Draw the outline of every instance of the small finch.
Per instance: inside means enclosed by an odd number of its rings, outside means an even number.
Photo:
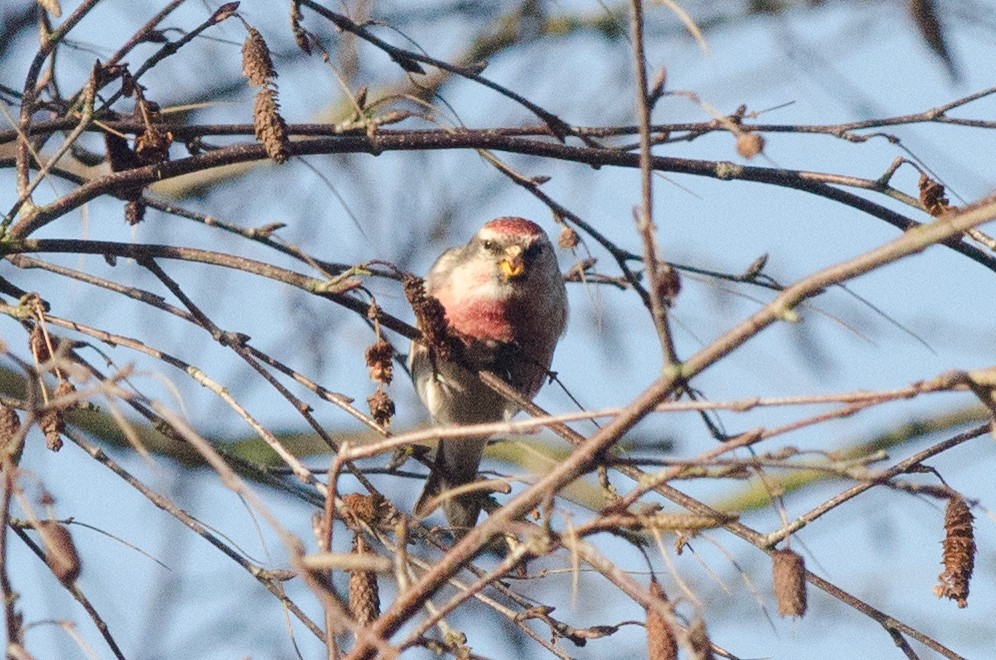
[[[566,292],[552,244],[543,230],[530,220],[506,216],[486,223],[466,245],[449,249],[438,258],[425,279],[426,292],[437,299],[443,307],[450,333],[463,344],[461,363],[443,360],[423,345],[413,342],[408,361],[417,392],[437,425],[454,425],[494,422],[511,418],[519,408],[485,385],[471,369],[496,371],[528,398],[534,397],[546,378],[556,344],[568,320]],[[451,489],[474,480],[488,436],[442,440],[437,450],[434,468],[414,509],[417,516],[429,515],[429,501]],[[443,499],[443,510],[451,527],[464,532],[476,524],[480,511],[480,496],[474,492]]]

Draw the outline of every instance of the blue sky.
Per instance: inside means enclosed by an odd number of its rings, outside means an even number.
[[[707,33],[707,57],[663,8],[648,8],[648,65],[667,67],[669,90],[689,90],[724,113],[743,103],[769,123],[836,123],[919,112],[996,84],[991,65],[993,26],[965,17],[993,9],[990,0],[944,6],[961,81],[954,84],[896,2],[847,3],[759,18]],[[81,583],[130,657],[293,657],[280,605],[241,570],[71,445],[55,456],[35,443],[25,453],[28,497],[42,484],[57,497],[56,511],[123,539],[170,566],[167,571],[120,542],[74,526],[86,566]],[[888,316],[888,320],[843,291],[832,290],[808,304],[801,323],[773,326],[694,382],[711,400],[902,387],[952,368],[983,368],[993,363],[993,273],[947,249],[936,247],[847,285]],[[287,222],[279,236],[321,258],[348,263],[383,258],[422,273],[444,247],[465,241],[483,221],[498,215],[528,216],[557,231],[545,206],[506,180],[472,151],[312,158],[279,169],[264,163],[187,205],[244,227]],[[798,533],[793,544],[817,573],[971,658],[989,650],[994,584],[990,473],[992,439],[981,438],[930,461],[953,487],[981,502],[976,511],[979,554],[969,607],[963,611],[931,594],[939,567],[944,504],[892,491],[873,490]],[[655,215],[664,256],[675,262],[737,274],[767,252],[767,273],[784,284],[889,241],[897,230],[843,205],[773,186],[670,175],[655,178]],[[808,616],[792,623],[775,615],[766,556],[722,531],[692,541],[692,551],[668,558],[701,602],[715,642],[742,657],[886,657],[899,653],[878,624],[812,589]],[[363,322],[320,300],[235,273],[168,263],[168,270],[225,329],[247,332],[255,345],[361,403],[371,391],[361,352],[372,339]],[[658,376],[661,359],[649,320],[631,292],[572,285],[570,325],[552,365],[571,392],[589,409],[624,405]],[[260,422],[275,430],[306,430],[299,416],[240,361],[197,328],[85,286],[7,265],[1,274],[53,301],[53,313],[143,339],[202,368],[239,398]],[[627,44],[585,34],[565,40],[540,39],[491,62],[485,74],[577,125],[632,123],[631,65]],[[118,454],[123,463],[267,566],[286,565],[280,539],[210,473]],[[551,175],[542,189],[622,245],[639,253],[631,209],[640,202],[638,172],[501,156],[527,176]],[[39,236],[193,245],[292,265],[276,253],[155,212],[133,230],[121,221],[120,202],[101,200],[46,228]],[[990,193],[996,134],[979,129],[921,124],[887,129],[949,185],[954,204]],[[877,178],[902,151],[882,138],[856,145],[824,135],[769,135],[764,156],[751,164]],[[687,276],[673,312],[679,354],[689,355],[758,308],[769,293]],[[134,386],[193,420],[204,434],[238,439],[250,430],[224,403],[178,372],[120,348],[107,350],[118,366],[135,364]],[[806,430],[769,445],[827,449],[849,446],[906,421],[972,405],[971,394],[944,394],[898,403]],[[237,82],[242,28],[233,21],[212,34],[232,42],[204,42],[149,76],[149,97],[188,99],[213,78]],[[569,599],[572,575],[554,573],[522,590],[559,603],[557,616],[577,627],[643,618],[642,612],[595,575],[581,574],[577,596]],[[15,541],[10,561],[27,619],[71,619],[99,657],[109,657],[93,626],[38,562]],[[302,66],[277,56],[281,100],[288,122],[308,121],[342,100],[339,88],[317,57]],[[444,98],[467,127],[534,124],[525,110],[463,81],[445,89]],[[714,445],[694,414],[655,416],[632,433],[635,443],[674,440],[678,456],[692,457]],[[449,58],[472,36],[474,21],[437,24],[414,21],[404,31],[434,56]],[[80,31],[101,55],[113,49],[137,18],[121,4],[107,3]],[[476,653],[509,658],[496,620],[477,607],[450,622],[467,630]],[[240,8],[279,54],[292,52],[284,15],[269,3],[250,0]],[[611,637],[565,651],[579,659],[642,654],[643,628],[627,625]],[[732,136],[720,133],[659,148],[657,154],[737,162]],[[165,293],[141,267],[123,260],[113,269],[97,258],[69,257],[60,263]],[[28,648],[39,657],[74,657],[79,648],[52,624],[28,632]],[[722,415],[729,432],[787,422],[819,410],[806,408]],[[310,508],[263,489],[266,502],[295,533],[310,541]],[[363,48],[358,85],[369,81],[372,97],[398,74],[384,55]],[[425,414],[403,376],[392,386],[401,430],[425,422]],[[703,121],[709,115],[685,98],[664,98],[653,115],[656,122]],[[252,115],[247,93],[200,112],[199,122],[244,122]],[[784,502],[791,519],[847,487],[832,481],[792,495]],[[643,573],[646,562],[627,545],[599,538],[599,547],[626,569]],[[384,309],[410,319],[398,286],[375,280],[369,284]],[[315,406],[317,419],[333,433],[356,433],[358,425],[327,404]],[[67,88],[92,65],[93,52],[79,50],[63,55]],[[741,482],[680,485],[709,502],[745,488]],[[377,480],[400,506],[411,506],[420,485],[386,478]],[[536,401],[553,412],[574,410],[566,395],[548,386]],[[773,508],[748,515],[743,522],[765,532],[779,527],[779,514]],[[996,102],[987,98],[958,111],[958,117],[991,118]],[[655,567],[671,594],[681,591],[658,550],[651,548]],[[317,642],[297,624],[293,632],[306,658],[321,654]],[[203,6],[192,2],[174,21],[189,28],[204,16]],[[891,183],[915,196],[916,172],[904,166]],[[599,3],[550,3],[549,11],[601,11]],[[294,581],[286,587],[318,619],[310,594]],[[864,195],[921,221],[926,216],[878,195]],[[0,202],[13,202],[12,174],[3,170]],[[23,346],[16,323],[6,322],[3,335],[11,345]],[[708,3],[683,3],[694,18],[708,17]],[[925,440],[897,450],[893,461],[928,445]],[[402,6],[384,3],[374,7],[388,17]],[[522,651],[528,657],[545,657],[535,644]],[[560,265],[569,268],[576,256],[564,251]],[[608,273],[609,258],[591,247]]]

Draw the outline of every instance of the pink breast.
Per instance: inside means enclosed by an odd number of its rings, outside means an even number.
[[[505,342],[510,342],[515,339],[514,332],[506,314],[507,310],[506,305],[501,302],[490,300],[471,300],[447,301],[440,297],[440,301],[446,310],[446,317],[451,327],[459,333],[478,340],[489,340]]]

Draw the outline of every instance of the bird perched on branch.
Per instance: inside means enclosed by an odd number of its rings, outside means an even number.
[[[438,425],[476,424],[506,420],[518,412],[518,407],[485,385],[476,374],[478,370],[495,371],[528,398],[534,397],[546,379],[556,344],[568,320],[566,292],[553,246],[545,232],[536,224],[520,217],[503,217],[488,221],[466,245],[449,249],[438,258],[425,279],[425,292],[439,301],[444,311],[449,334],[461,349],[447,357],[424,345],[413,341],[408,363],[420,398]],[[479,516],[481,496],[473,492],[447,497],[445,492],[474,480],[488,436],[440,440],[433,469],[414,510],[419,517],[431,513],[430,503],[442,495],[442,506],[451,527],[464,532],[475,525]]]

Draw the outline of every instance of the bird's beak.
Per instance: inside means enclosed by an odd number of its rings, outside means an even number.
[[[521,250],[509,250],[499,263],[499,268],[503,276],[507,279],[515,279],[521,276],[525,273],[525,264],[522,255]]]

